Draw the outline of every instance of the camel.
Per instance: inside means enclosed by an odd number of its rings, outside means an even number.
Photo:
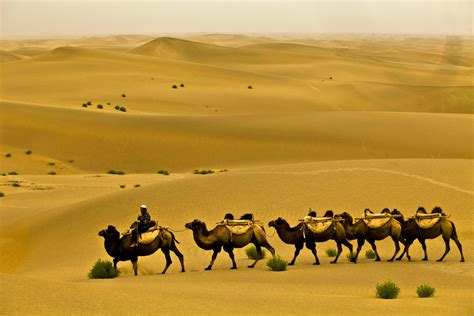
[[[237,235],[230,232],[225,225],[218,225],[210,231],[207,228],[205,223],[196,219],[189,223],[185,224],[185,228],[192,230],[194,239],[197,245],[204,250],[213,250],[211,262],[204,270],[211,270],[215,260],[222,248],[228,253],[232,261],[232,265],[231,269],[237,269],[233,251],[234,248],[241,248],[251,243],[255,245],[258,256],[256,260],[251,265],[247,266],[252,269],[260,259],[262,255],[261,247],[263,247],[270,251],[273,257],[275,257],[275,250],[267,241],[265,232],[262,226],[255,224],[252,225],[247,232]]]
[[[293,259],[287,265],[294,265],[297,257],[304,245],[312,252],[315,258],[315,262],[314,265],[318,265],[320,264],[319,260],[317,256],[316,247],[313,234],[311,231],[307,230],[304,235],[303,231],[304,227],[304,223],[300,223],[294,227],[290,227],[289,223],[283,218],[280,217],[274,220],[273,220],[268,223],[269,227],[274,227],[277,233],[280,238],[284,243],[289,244],[295,245],[295,251]]]
[[[396,209],[391,212],[392,214],[400,216],[398,218],[402,226],[402,234],[406,240],[406,244],[404,250],[397,260],[401,260],[406,253],[406,255],[408,260],[412,260],[409,254],[409,248],[416,238],[422,246],[424,253],[423,261],[428,261],[427,249],[425,239],[433,239],[442,236],[445,243],[445,253],[437,261],[441,262],[450,251],[450,239],[453,239],[459,250],[461,257],[460,263],[465,261],[462,250],[462,246],[458,238],[454,223],[443,216],[433,227],[427,229],[423,229],[419,227],[414,218],[405,219],[402,213]],[[435,207],[432,211],[432,213],[439,213],[443,214],[441,207]],[[422,207],[418,207],[418,212],[426,213],[425,209]]]
[[[375,241],[382,240],[390,236],[395,244],[395,251],[392,257],[387,261],[392,262],[400,250],[399,242],[405,245],[405,241],[401,234],[401,225],[395,218],[390,218],[389,221],[379,228],[370,228],[364,220],[360,218],[355,224],[351,215],[345,212],[337,216],[344,219],[343,224],[347,235],[349,239],[357,239],[358,243],[356,254],[353,261],[356,262],[360,251],[364,243],[364,239],[368,241],[376,255],[375,261],[382,261],[377,251]],[[385,208],[381,213],[390,213],[389,209]],[[365,213],[372,213],[369,209],[365,209]]]
[[[117,262],[131,260],[133,266],[134,274],[138,276],[138,266],[137,262],[139,256],[146,256],[154,254],[160,247],[166,258],[166,265],[161,274],[165,274],[172,262],[170,255],[170,250],[174,252],[180,261],[181,265],[181,272],[185,272],[184,261],[184,257],[176,247],[176,243],[180,243],[176,239],[173,233],[165,229],[161,228],[159,233],[151,243],[147,244],[139,244],[135,247],[129,247],[132,242],[131,235],[126,235],[120,238],[120,234],[114,226],[110,225],[107,228],[100,231],[98,236],[102,236],[105,240],[104,245],[107,253],[113,258],[114,268],[117,269]]]

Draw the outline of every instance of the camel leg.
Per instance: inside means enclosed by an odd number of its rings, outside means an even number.
[[[172,264],[172,260],[170,254],[170,250],[167,248],[163,248],[161,249],[165,256],[166,261],[166,265],[164,269],[161,274],[165,274],[170,265]]]
[[[237,269],[237,267],[234,256],[233,252],[233,248],[231,244],[230,246],[224,246],[224,248],[222,249],[228,253],[230,258],[232,262],[232,266],[231,269]]]
[[[114,258],[113,261],[114,269],[117,270],[117,263],[120,261],[116,258]]]
[[[346,239],[345,238],[342,242],[342,244],[346,246],[349,250],[350,251],[351,259],[351,260],[349,261],[354,262],[354,257],[355,259],[353,252],[353,245]]]
[[[254,244],[256,248],[257,256],[256,260],[250,265],[249,264],[248,268],[254,268],[257,262],[259,261],[263,254],[262,255],[261,246],[258,244],[256,243]]]
[[[303,242],[299,243],[296,243],[295,245],[295,249],[294,256],[290,263],[287,265],[294,265],[297,257],[298,256],[300,252],[303,247]]]
[[[185,272],[184,261],[184,257],[180,251],[178,249],[174,243],[171,247],[171,251],[173,251],[178,258],[181,264],[181,268],[182,268],[181,272]]]
[[[316,243],[314,242],[309,242],[311,243],[307,243],[306,246],[309,250],[310,249],[313,254],[315,258],[315,263],[312,265],[320,265],[320,263],[319,259],[317,255]]]
[[[363,238],[359,238],[357,241],[358,246],[357,247],[356,253],[353,261],[355,263],[357,263],[357,260],[360,252],[365,242],[365,239]]]
[[[443,239],[445,243],[445,252],[440,259],[436,260],[439,262],[441,262],[449,252],[450,250],[450,238],[445,238],[443,235]]]
[[[342,252],[342,246],[340,242],[336,242],[337,244],[337,254],[334,260],[329,263],[333,264],[337,263],[337,261],[339,257]]]
[[[408,238],[405,242],[403,251],[400,256],[395,259],[398,261],[402,260],[403,256],[406,254],[409,261],[411,260],[411,258],[409,254],[409,248],[413,242],[413,240],[408,240]]]
[[[460,262],[465,262],[464,256],[463,255],[462,246],[460,242],[456,236],[452,237],[452,238],[456,244],[458,248],[461,255],[461,259]]]
[[[269,244],[267,240],[265,240],[260,246],[265,248],[271,253],[273,258],[275,258],[275,253],[276,255],[274,248]],[[258,247],[256,247],[257,249],[258,251]]]
[[[138,259],[134,259],[132,260],[131,260],[133,267],[135,277],[136,276],[138,275],[138,265],[137,263]]]
[[[213,253],[210,264],[209,265],[205,270],[211,270],[215,260],[216,260],[216,258],[218,254],[221,250],[220,246],[219,248],[214,249],[213,252]]]
[[[375,243],[375,240],[373,239],[369,239],[366,241],[368,241],[374,251],[376,255],[376,257],[375,261],[381,261],[381,258],[380,258],[378,253],[377,250]]]
[[[400,250],[400,248],[399,241],[397,236],[392,236],[392,239],[395,245],[395,251],[393,255],[388,261],[391,262],[393,261]]]

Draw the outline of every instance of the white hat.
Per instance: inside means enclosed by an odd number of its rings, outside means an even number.
[[[142,208],[146,209],[148,207],[144,204],[143,203],[140,207],[140,208],[144,209]]]

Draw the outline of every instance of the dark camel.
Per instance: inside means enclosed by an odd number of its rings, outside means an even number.
[[[304,223],[300,223],[294,227],[290,227],[289,223],[283,218],[280,217],[268,223],[269,227],[274,227],[277,233],[280,238],[284,243],[289,244],[295,245],[295,251],[294,256],[289,265],[294,265],[296,259],[304,245],[312,252],[315,258],[315,266],[320,264],[319,260],[317,256],[316,247],[313,234],[310,230],[306,230],[304,235],[303,231],[304,227]]]
[[[462,250],[462,246],[458,238],[454,223],[443,216],[433,227],[426,229],[420,229],[414,218],[405,219],[402,213],[396,209],[392,211],[392,214],[401,216],[397,218],[400,222],[402,226],[402,234],[406,241],[406,244],[403,253],[396,259],[400,261],[405,253],[409,261],[411,259],[409,252],[409,248],[416,238],[422,246],[424,253],[423,261],[428,261],[427,249],[425,240],[437,238],[441,235],[445,243],[445,251],[441,258],[437,260],[441,262],[450,251],[450,239],[453,239],[459,250],[461,257],[461,262],[465,261]],[[435,207],[432,211],[432,213],[439,213],[443,214],[441,208]],[[418,212],[426,213],[426,211],[423,207],[419,207]]]
[[[211,270],[215,260],[222,247],[228,254],[232,261],[232,265],[231,269],[237,269],[233,251],[234,248],[241,248],[251,243],[255,245],[257,253],[257,259],[250,265],[247,267],[253,268],[262,256],[261,246],[268,249],[274,258],[275,256],[275,249],[268,243],[264,229],[259,225],[254,224],[246,233],[239,235],[231,234],[229,230],[223,225],[218,225],[210,231],[207,228],[205,223],[196,219],[192,222],[185,224],[185,227],[193,231],[193,236],[196,243],[199,247],[205,250],[213,250],[211,262],[205,270]]]
[[[368,226],[363,219],[359,219],[355,224],[351,215],[346,212],[337,215],[345,219],[343,224],[349,239],[357,239],[358,243],[357,251],[353,261],[356,262],[360,251],[364,243],[363,239],[367,240],[376,254],[376,262],[381,260],[376,248],[375,241],[382,240],[390,236],[395,244],[395,251],[392,257],[388,261],[393,261],[400,250],[399,242],[405,245],[405,241],[401,235],[401,224],[392,217],[387,223],[380,227],[375,229]],[[385,208],[381,213],[390,213],[389,209]],[[364,211],[367,212],[372,213],[368,208]]]
[[[179,259],[181,264],[181,272],[185,272],[184,261],[184,257],[177,248],[176,245],[178,242],[174,236],[174,234],[165,229],[161,229],[157,237],[150,244],[138,244],[138,246],[131,248],[132,239],[131,235],[126,235],[121,238],[119,233],[114,226],[109,225],[108,228],[100,231],[98,235],[104,237],[105,241],[104,244],[106,251],[113,259],[115,269],[117,269],[117,263],[120,261],[131,261],[133,266],[134,274],[138,275],[138,267],[137,262],[139,256],[146,256],[154,254],[160,247],[166,258],[166,265],[161,274],[165,274],[172,262],[170,255],[170,250],[174,252]]]

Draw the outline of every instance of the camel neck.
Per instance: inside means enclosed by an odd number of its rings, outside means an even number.
[[[277,233],[283,242],[290,244],[292,244],[296,243],[297,239],[301,237],[302,237],[302,224],[298,224],[298,225],[294,227],[290,227],[290,226],[286,221],[283,225],[278,228],[276,228]]]
[[[205,249],[212,249],[216,241],[215,237],[213,236],[211,232],[208,231],[204,223],[202,226],[197,229],[193,230],[193,236],[196,243],[200,248]]]

